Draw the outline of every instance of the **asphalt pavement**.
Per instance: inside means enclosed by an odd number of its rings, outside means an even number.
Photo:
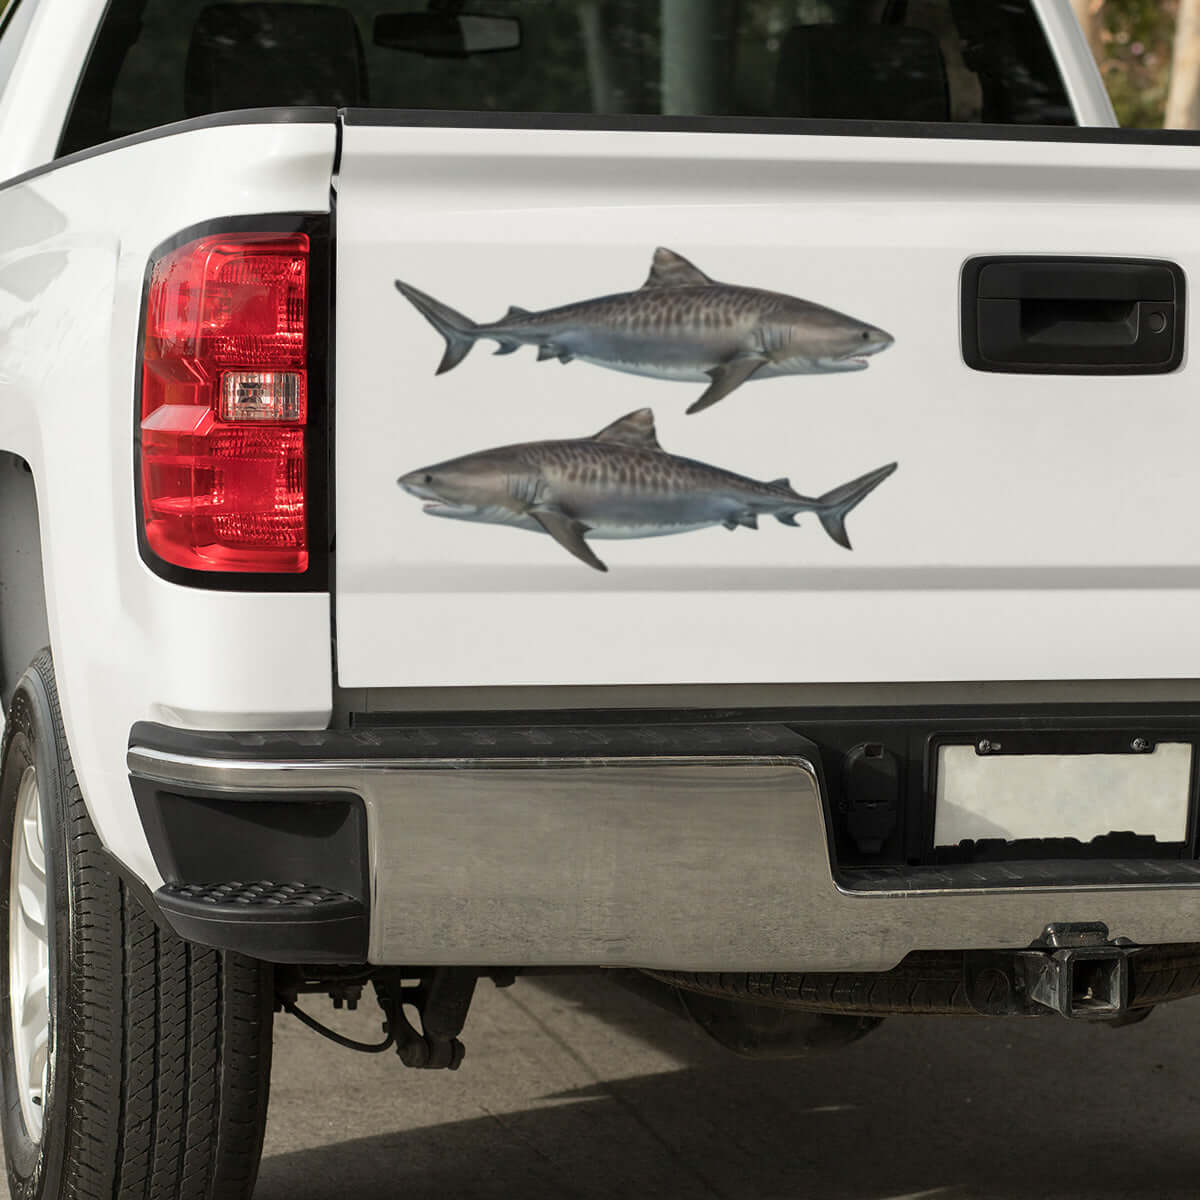
[[[1169,1004],[1135,1027],[1114,1030],[1045,1019],[893,1018],[864,1040],[842,1051],[800,1062],[748,1063],[707,1042],[683,1022],[601,978],[526,979],[503,991],[483,982],[464,1034],[468,1055],[459,1073],[405,1071],[392,1053],[370,1057],[341,1050],[286,1017],[277,1018],[272,1101],[266,1151],[255,1200],[543,1200],[574,1197],[691,1197],[730,1200],[961,1200],[1090,1200],[1200,1197],[1200,1001]],[[374,1040],[379,1028],[373,1001],[354,1014],[338,1013],[311,997],[307,1007],[351,1036]]]

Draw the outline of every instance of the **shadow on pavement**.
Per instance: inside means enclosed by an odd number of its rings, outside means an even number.
[[[1016,1022],[894,1019],[866,1040],[837,1054],[797,1063],[746,1063],[710,1046],[684,1024],[617,988],[583,977],[518,984],[511,1001],[575,1055],[584,1086],[544,1091],[518,1112],[492,1111],[481,1101],[473,1117],[273,1156],[264,1163],[257,1200],[352,1197],[356,1200],[650,1196],[846,1200],[1056,1197],[1077,1200],[1200,1196],[1198,1009],[1185,1004],[1162,1010],[1141,1026],[1116,1032],[1050,1020]],[[682,1064],[679,1069],[607,1079],[603,1036],[580,1052],[560,1030],[580,1018],[651,1041]]]

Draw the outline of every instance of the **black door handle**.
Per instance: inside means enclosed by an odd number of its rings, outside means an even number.
[[[1176,264],[1160,261],[1094,258],[988,258],[971,259],[963,270],[962,335],[964,357],[968,365],[980,371],[1073,374],[1153,374],[1174,371],[1183,362],[1185,339],[1185,275]]]

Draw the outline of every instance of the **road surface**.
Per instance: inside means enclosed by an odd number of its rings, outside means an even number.
[[[1059,1021],[892,1018],[860,1044],[807,1062],[762,1064],[739,1061],[642,999],[594,978],[524,981],[503,992],[483,982],[464,1035],[468,1057],[458,1074],[405,1071],[393,1054],[370,1057],[342,1051],[283,1015],[277,1020],[272,1107],[257,1200],[560,1200],[571,1197],[692,1197],[729,1200],[961,1200],[1142,1200],[1200,1196],[1200,1001],[1165,1006],[1139,1026],[1116,1031]],[[308,1009],[363,1040],[379,1036],[374,1001],[355,1014],[336,1013],[311,997]]]

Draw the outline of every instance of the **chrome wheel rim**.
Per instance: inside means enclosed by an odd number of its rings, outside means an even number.
[[[25,768],[18,787],[10,875],[9,920],[9,996],[16,1081],[22,1114],[29,1137],[35,1142],[41,1139],[49,1069],[49,912],[44,833],[36,769],[32,765]]]

